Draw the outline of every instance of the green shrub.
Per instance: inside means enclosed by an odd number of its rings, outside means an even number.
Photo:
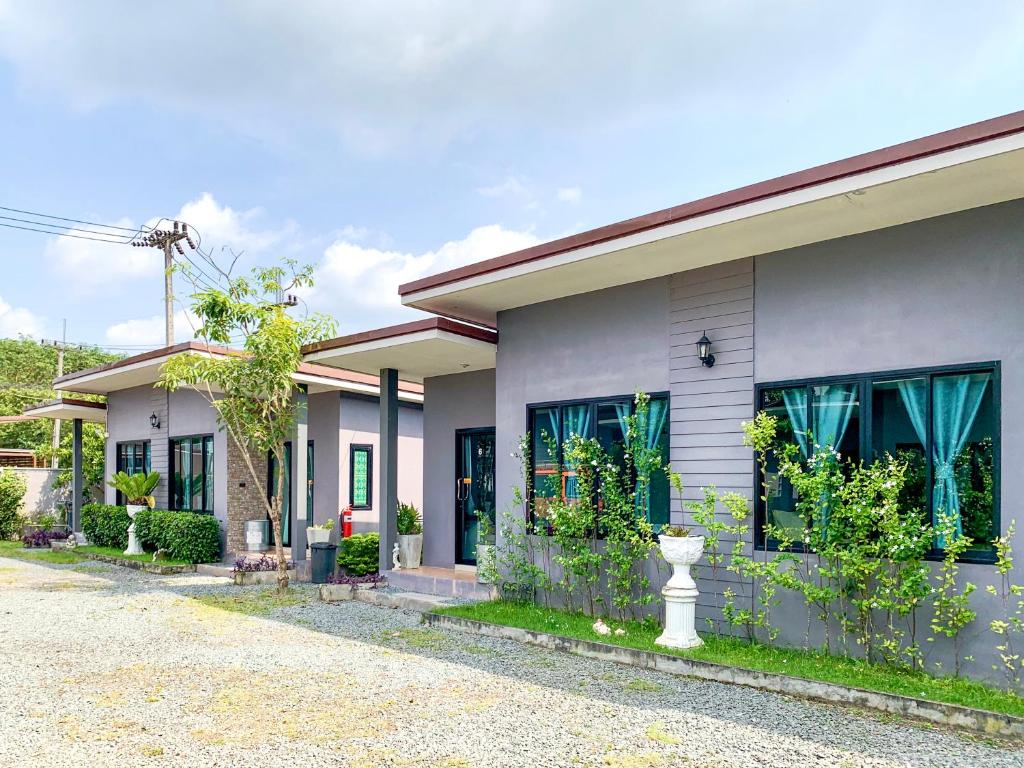
[[[127,530],[131,521],[124,506],[120,506],[100,504],[87,504],[82,507],[81,517],[82,530],[90,543],[97,546],[117,548],[122,550],[127,547]]]
[[[137,537],[141,546],[148,551],[163,549],[173,558],[193,563],[214,562],[220,557],[220,529],[218,520],[211,515],[186,511],[142,510],[135,518]]]
[[[193,563],[214,562],[220,557],[220,535],[219,522],[211,515],[182,511],[154,510],[143,509],[135,516],[136,536],[141,548],[151,552],[163,548],[173,558]],[[112,547],[123,550],[127,547],[127,530],[131,521],[124,506],[90,504],[82,508],[82,529],[89,541],[96,546]]]
[[[0,470],[0,540],[10,540],[20,533],[22,518],[20,512],[27,489],[26,481],[18,474],[10,470]]]
[[[356,576],[365,575],[378,572],[380,539],[378,533],[367,533],[340,539],[337,562],[348,574]]]
[[[420,514],[415,505],[402,502],[399,502],[397,512],[397,531],[399,535],[416,535],[422,533],[422,519]]]

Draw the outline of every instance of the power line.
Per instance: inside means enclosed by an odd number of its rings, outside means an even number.
[[[41,213],[8,207],[0,206],[0,210],[32,216],[39,218],[45,218],[75,223],[101,227],[109,229],[115,229],[135,233],[139,232],[141,228],[129,228],[116,225],[110,225]],[[45,222],[38,222],[44,225]]]
[[[0,227],[36,232],[51,235],[69,237],[80,239],[119,245],[128,244],[131,240],[123,240],[119,239],[115,240],[78,234],[66,230],[60,231],[55,231],[51,229],[41,229],[12,224],[0,221]],[[43,226],[50,226],[43,223],[39,223]],[[115,237],[112,233],[109,237]]]

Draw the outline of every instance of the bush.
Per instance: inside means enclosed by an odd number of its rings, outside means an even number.
[[[144,510],[138,513],[135,519],[137,537],[141,546],[148,551],[165,549],[172,558],[194,563],[213,562],[220,557],[220,524],[214,516],[186,511]]]
[[[131,521],[124,506],[120,506],[100,504],[87,504],[82,507],[81,517],[82,531],[90,543],[97,546],[114,548],[124,550],[127,546],[127,530]]]
[[[219,558],[220,548],[220,529],[218,520],[211,515],[201,514],[187,511],[141,510],[135,517],[136,537],[145,551],[166,550],[172,558],[194,563],[213,562]],[[127,547],[127,531],[131,521],[124,506],[89,504],[82,508],[82,529],[90,543],[99,546],[111,547],[123,550]]]
[[[0,470],[0,540],[10,540],[19,532],[23,521],[20,513],[27,490],[27,485],[24,479],[18,474],[10,470]]]
[[[378,572],[380,539],[378,533],[369,533],[351,536],[340,540],[337,562],[350,576],[361,576]]]

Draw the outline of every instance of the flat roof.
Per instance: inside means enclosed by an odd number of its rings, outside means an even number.
[[[153,350],[91,368],[64,375],[54,380],[53,388],[99,394],[154,383],[159,380],[161,366],[174,354],[203,354],[217,357],[245,355],[241,350],[190,341]],[[380,392],[378,376],[369,376],[360,372],[302,362],[294,376],[297,383],[308,384],[310,393],[337,390],[376,395]],[[399,382],[400,396],[417,402],[422,400],[422,387],[410,382]]]
[[[495,368],[498,333],[491,329],[459,323],[443,317],[434,317],[407,323],[371,330],[308,345],[302,349],[308,360],[368,373],[390,368],[397,370],[400,377],[417,382],[436,376]]]
[[[99,423],[106,423],[106,404],[77,398],[66,398],[62,397],[42,402],[28,407],[23,410],[23,415],[32,419],[44,418],[65,420],[80,419],[84,421]]]
[[[561,267],[573,260],[597,256],[712,227],[726,228],[742,219],[760,218],[758,234],[746,248],[720,249],[720,242],[696,244],[725,251],[718,261],[777,250],[1024,196],[1020,138],[1024,128],[1024,110],[739,188],[409,282],[398,287],[404,303],[431,312],[485,324],[493,323],[496,311],[625,282],[632,273],[642,280],[665,268],[678,272],[715,262],[706,257],[664,263],[645,271],[644,252],[632,254],[632,268],[604,281],[590,274],[552,292],[521,281],[503,296],[477,289],[491,282],[513,280],[531,272]],[[856,201],[863,212],[848,203],[835,211],[816,203],[850,194],[868,196]],[[804,207],[809,219],[830,216],[829,227],[780,215],[780,210]],[[776,233],[797,223],[802,230],[789,237],[762,237],[766,231]],[[975,166],[975,171],[943,172],[961,165]],[[868,190],[888,185],[892,194],[874,194]],[[940,190],[940,186],[961,185],[961,190]],[[1006,153],[1001,162],[985,162]],[[576,281],[584,290],[571,290]]]

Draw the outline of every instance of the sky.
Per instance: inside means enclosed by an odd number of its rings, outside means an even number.
[[[1024,108],[1024,3],[1014,0],[864,2],[743,2],[559,0],[340,3],[333,0],[156,3],[0,0],[0,206],[131,228],[167,217],[185,221],[202,235],[202,248],[220,261],[241,252],[240,269],[289,257],[315,266],[316,286],[304,296],[308,307],[334,315],[341,335],[417,318],[418,312],[400,305],[396,286],[418,277],[811,166]],[[58,337],[66,318],[68,340],[131,351],[163,344],[163,278],[160,252],[0,227],[0,336]],[[179,277],[178,337],[188,339],[187,292]]]

